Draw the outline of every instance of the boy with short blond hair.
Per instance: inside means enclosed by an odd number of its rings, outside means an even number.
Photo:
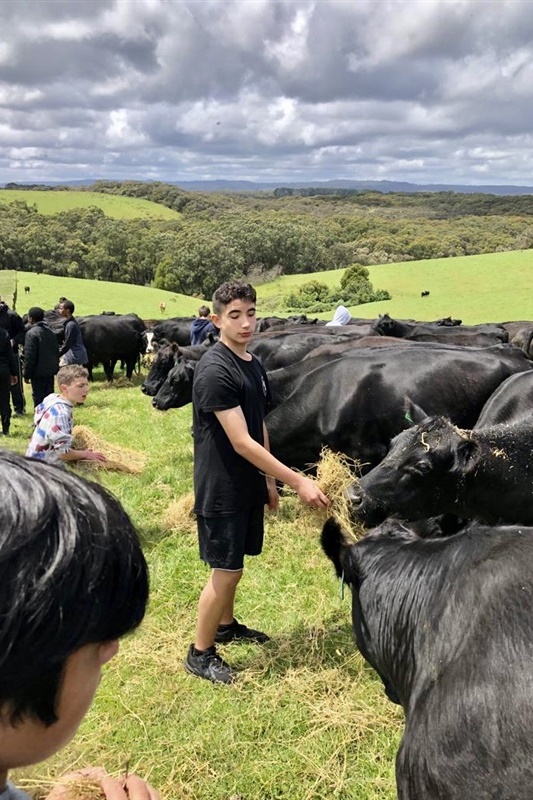
[[[106,461],[104,454],[89,450],[77,450],[72,448],[73,409],[75,404],[83,404],[89,391],[88,372],[84,367],[75,364],[62,367],[57,374],[59,393],[51,393],[36,407],[34,417],[35,428],[25,455],[29,458],[34,458],[57,464],[64,462],[83,460]]]

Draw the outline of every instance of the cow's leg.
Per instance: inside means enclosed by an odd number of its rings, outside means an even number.
[[[116,364],[116,359],[114,360],[110,360],[104,361],[103,365],[107,380],[112,383],[113,379],[114,368]]]

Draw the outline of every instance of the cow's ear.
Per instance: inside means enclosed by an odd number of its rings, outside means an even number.
[[[171,342],[170,345],[171,351],[172,351],[174,355],[179,355],[179,345],[175,342]]]
[[[479,444],[474,440],[467,437],[461,437],[456,446],[454,452],[454,456],[453,470],[463,470],[472,467],[476,460],[476,456],[479,450]]]
[[[428,418],[428,414],[408,397],[404,397],[404,418],[406,422],[406,427],[417,425]]]

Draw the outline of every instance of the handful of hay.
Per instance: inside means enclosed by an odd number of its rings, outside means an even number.
[[[349,503],[346,497],[346,489],[353,484],[358,484],[358,478],[355,470],[360,466],[358,462],[341,453],[334,452],[327,447],[322,447],[319,460],[316,465],[316,480],[320,488],[329,499],[330,504],[326,509],[317,511],[317,509],[311,508],[305,509],[316,521],[317,515],[321,525],[326,518],[333,517],[341,527],[347,538],[356,540],[362,537],[365,531],[363,525],[351,519]]]
[[[88,426],[74,426],[72,448],[82,450],[88,449],[105,454],[106,462],[85,460],[77,462],[77,466],[87,469],[118,471],[134,474],[141,473],[146,463],[146,457],[143,453],[111,444],[96,434]]]

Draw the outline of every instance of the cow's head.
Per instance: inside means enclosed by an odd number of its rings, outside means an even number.
[[[179,408],[186,405],[192,401],[192,387],[195,368],[197,362],[190,361],[183,358],[179,358],[175,365],[170,371],[165,381],[152,401],[152,405],[159,410],[165,411],[171,408]]]
[[[363,477],[358,485],[354,484],[346,490],[354,517],[371,526],[376,525],[389,516],[396,516],[408,520],[416,520],[456,511],[461,484],[465,476],[475,467],[479,446],[468,431],[462,431],[444,418],[431,418],[402,432],[393,439],[389,452],[382,462]]]
[[[150,396],[155,396],[163,385],[171,369],[172,369],[180,355],[180,347],[175,343],[169,343],[162,339],[155,359],[152,364],[146,379],[141,388],[142,392]]]
[[[389,649],[390,642],[381,641],[373,627],[374,613],[371,608],[366,609],[364,582],[368,575],[368,566],[367,562],[371,563],[372,555],[369,560],[366,555],[374,542],[388,536],[410,541],[418,537],[395,521],[388,522],[374,534],[368,534],[358,543],[350,542],[346,539],[340,526],[333,518],[329,518],[323,528],[321,538],[322,549],[334,565],[337,576],[350,586],[352,594],[352,623],[355,642],[362,655],[376,671],[382,680],[387,697],[396,704],[400,704],[400,700],[386,665],[385,651]]]

